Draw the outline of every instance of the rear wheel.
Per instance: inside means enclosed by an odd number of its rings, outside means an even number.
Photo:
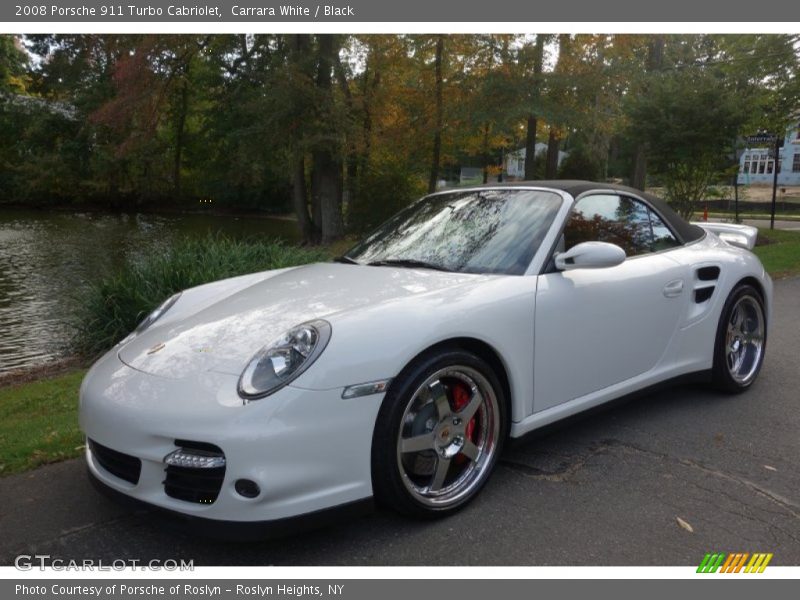
[[[450,349],[417,360],[395,379],[380,411],[373,438],[372,463],[374,493],[377,499],[403,513],[418,516],[444,516],[463,506],[477,494],[492,472],[507,432],[506,402],[502,387],[491,367],[477,355],[458,349]]]
[[[715,385],[722,390],[735,393],[743,391],[753,383],[759,374],[764,359],[766,344],[766,321],[763,301],[758,291],[750,285],[740,285],[734,290],[726,301],[718,327],[715,349],[713,373]]]

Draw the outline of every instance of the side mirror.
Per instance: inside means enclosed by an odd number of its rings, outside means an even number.
[[[616,266],[624,262],[626,255],[622,248],[614,244],[596,241],[590,241],[578,244],[567,251],[557,254],[554,258],[555,265],[558,270],[563,271],[586,268],[604,268]]]

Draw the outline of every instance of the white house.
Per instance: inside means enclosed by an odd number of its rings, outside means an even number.
[[[758,148],[746,148],[740,159],[738,183],[743,185],[754,184],[773,184],[775,161],[773,156],[774,148],[760,147]],[[783,147],[779,150],[778,165],[778,185],[791,186],[800,186],[800,120],[796,120],[787,130]]]
[[[513,178],[524,179],[526,154],[526,150],[524,147],[507,154],[505,158],[505,173],[508,177]],[[547,143],[537,143],[535,146],[535,155],[547,152]],[[559,151],[558,164],[560,166],[562,161],[568,154],[569,152]]]

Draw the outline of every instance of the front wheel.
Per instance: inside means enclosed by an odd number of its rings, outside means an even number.
[[[758,291],[750,285],[740,285],[731,293],[724,306],[718,327],[715,348],[713,375],[715,385],[721,390],[736,393],[744,391],[754,382],[760,371],[763,362],[766,346],[766,321],[763,301]]]
[[[373,438],[372,457],[373,485],[376,499],[403,513],[415,516],[444,516],[463,506],[475,496],[489,478],[502,448],[508,425],[505,394],[496,374],[486,362],[475,354],[459,349],[450,349],[421,358],[408,367],[395,379],[380,410]]]

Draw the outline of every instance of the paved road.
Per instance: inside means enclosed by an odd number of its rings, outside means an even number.
[[[784,220],[777,218],[774,223],[775,229],[791,231],[800,231],[800,221]],[[770,220],[768,219],[743,219],[742,223],[753,227],[769,229],[770,224]],[[718,218],[710,217],[709,222],[733,222],[732,218]]]
[[[477,501],[450,519],[422,524],[384,511],[322,530],[272,542],[236,544],[209,541],[172,531],[149,513],[124,510],[98,495],[87,483],[81,461],[71,461],[0,480],[0,564],[10,564],[18,553],[38,553],[66,559],[194,559],[197,565],[287,564],[380,565],[494,564],[517,565],[696,565],[707,551],[774,552],[773,564],[800,565],[800,379],[798,367],[800,331],[800,278],[776,282],[775,320],[762,377],[748,393],[732,398],[697,387],[679,387],[622,404],[562,426],[506,452],[492,480]],[[678,525],[678,516],[693,527],[692,533]]]

